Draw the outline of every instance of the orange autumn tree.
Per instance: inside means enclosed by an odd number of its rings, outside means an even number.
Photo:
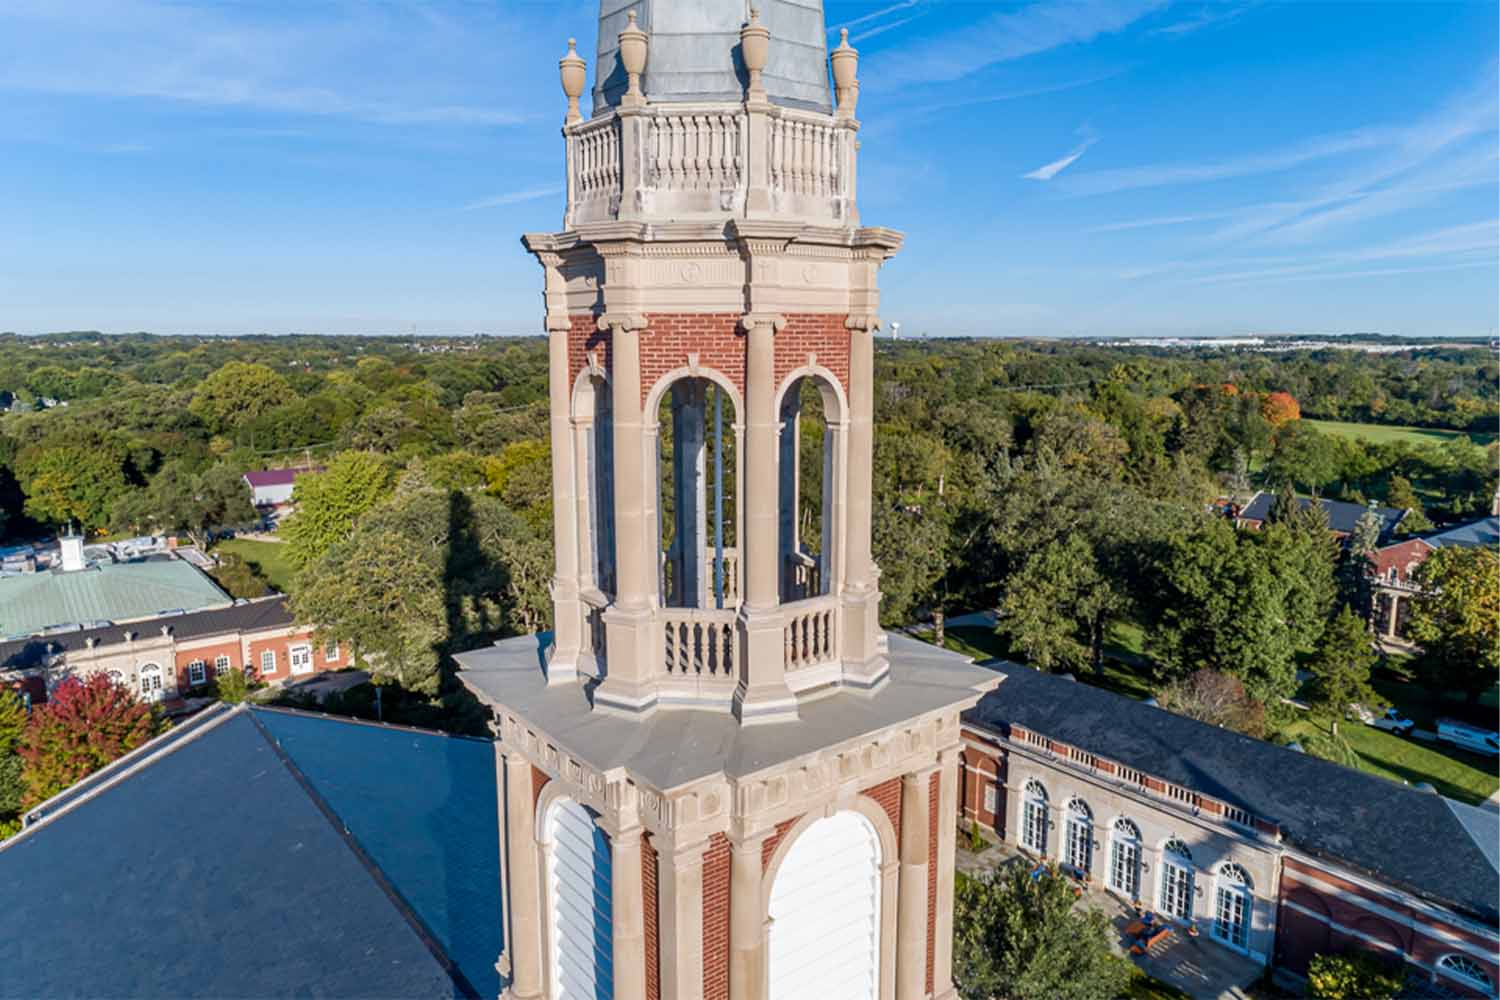
[[[1282,391],[1276,391],[1267,394],[1263,399],[1261,405],[1261,413],[1274,428],[1289,422],[1301,419],[1300,407],[1296,399],[1289,393]]]

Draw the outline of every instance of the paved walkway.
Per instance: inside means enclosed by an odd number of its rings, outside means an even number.
[[[1150,977],[1203,1000],[1250,1000],[1249,986],[1260,978],[1265,969],[1258,963],[1202,937],[1193,938],[1178,929],[1143,956],[1129,956],[1131,942],[1124,930],[1136,917],[1128,904],[1108,892],[1090,887],[1077,905],[1101,909],[1106,914],[1115,930],[1111,945],[1117,953],[1128,957]],[[1035,863],[1007,844],[992,844],[977,854],[968,849],[967,838],[961,835],[957,860],[958,870],[972,875],[1011,865],[1031,865]]]

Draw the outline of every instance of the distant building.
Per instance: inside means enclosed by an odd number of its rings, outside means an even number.
[[[1368,576],[1375,590],[1371,624],[1388,639],[1400,641],[1403,637],[1409,598],[1421,592],[1414,573],[1434,551],[1446,547],[1500,547],[1500,516],[1493,515],[1470,523],[1382,546],[1371,555]]]
[[[296,476],[322,471],[316,468],[300,467],[263,470],[244,473],[243,479],[251,491],[251,500],[258,512],[275,520],[291,506]]]
[[[1413,995],[1492,997],[1499,977],[1500,927],[1496,894],[1500,814],[1215,727],[1061,677],[1002,662],[1005,681],[965,715],[961,815],[1034,857],[1052,860],[1099,887],[1263,965],[1303,976],[1313,955],[1363,949],[1405,967]]]
[[[352,665],[352,656],[339,642],[316,643],[310,629],[297,627],[282,595],[192,613],[161,616],[131,623],[50,634],[0,643],[0,683],[21,683],[39,699],[65,677],[106,673],[150,702],[169,701],[189,694],[230,670],[248,671],[265,682],[277,684]]]
[[[37,555],[6,560],[0,567],[0,637],[23,637],[37,633],[109,623],[124,623],[171,612],[191,611],[229,604],[233,600],[207,574],[168,552],[117,561],[106,547],[92,546],[85,550],[81,536],[63,537],[61,553],[48,569],[40,569]]]
[[[1389,538],[1409,512],[1405,510],[1324,499],[1299,498],[1298,502],[1300,509],[1306,510],[1315,502],[1320,505],[1327,517],[1330,531],[1342,539],[1352,534],[1360,518],[1368,511],[1374,511],[1380,519],[1380,537],[1382,541]],[[1254,530],[1262,527],[1269,518],[1275,502],[1275,492],[1261,490],[1256,493],[1235,516],[1236,525]]]

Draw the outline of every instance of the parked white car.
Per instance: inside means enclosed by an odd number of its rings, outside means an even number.
[[[1439,719],[1437,739],[1464,749],[1490,756],[1500,756],[1500,733],[1488,730],[1452,719]]]
[[[1414,728],[1414,722],[1403,716],[1394,708],[1389,708],[1381,715],[1364,706],[1356,704],[1350,706],[1350,712],[1364,724],[1400,735],[1408,735]]]

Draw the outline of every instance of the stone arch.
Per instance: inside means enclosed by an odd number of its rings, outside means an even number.
[[[809,938],[801,924],[818,918],[811,910],[793,910],[798,923],[789,923],[790,913],[777,913],[778,905],[795,905],[794,896],[782,897],[777,891],[792,892],[806,873],[817,869],[815,857],[800,857],[815,841],[807,836],[810,830],[828,831],[830,837],[846,839],[850,849],[838,851],[838,857],[847,859],[856,878],[862,870],[875,879],[868,896],[863,898],[857,885],[847,882],[839,883],[853,899],[868,898],[871,936],[846,942],[845,961],[855,956],[871,977],[866,995],[871,1000],[887,1000],[894,995],[896,902],[899,874],[899,850],[896,832],[882,806],[863,794],[851,802],[831,805],[823,810],[802,816],[781,838],[767,863],[762,883],[762,911],[767,929],[766,949],[768,996],[777,999],[778,957],[789,944]],[[860,831],[867,837],[865,858],[856,857]],[[779,939],[774,931],[779,917],[785,936]],[[848,919],[848,913],[841,907],[840,919]],[[802,868],[800,861],[809,862],[813,867]]]
[[[597,823],[597,814],[568,795],[556,782],[548,782],[538,799],[536,813],[538,857],[541,863],[543,906],[543,970],[547,996],[567,996],[587,1000],[613,996],[612,867],[608,837]]]

